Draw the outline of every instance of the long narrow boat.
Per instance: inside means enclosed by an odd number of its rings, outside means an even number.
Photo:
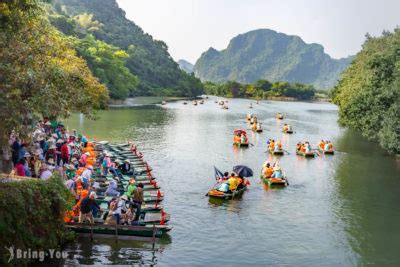
[[[333,155],[334,154],[334,150],[325,150],[319,147],[318,146],[318,151],[324,154]]]
[[[253,132],[259,133],[263,132],[263,129],[259,129],[255,130],[252,129]]]
[[[281,150],[277,150],[269,149],[269,153],[273,155],[277,155],[281,156],[284,155],[284,150],[280,149]]]
[[[284,133],[289,134],[293,134],[293,131],[292,130],[288,130],[286,131],[281,131]]]
[[[283,187],[288,185],[287,180],[284,178],[265,178],[261,175],[260,177],[263,182],[269,186],[272,187],[276,186],[277,187]]]
[[[219,191],[215,189],[211,189],[207,194],[207,196],[215,198],[226,199],[232,199],[238,197],[239,197],[247,190],[247,186],[245,186],[233,192],[229,192],[227,193]]]
[[[98,223],[92,225],[88,224],[76,223],[66,223],[66,227],[70,230],[82,235],[89,236],[93,233],[93,237],[110,238],[115,238],[123,240],[141,240],[137,237],[155,237],[159,238],[172,229],[172,226],[166,225],[156,225],[132,226],[114,225],[96,224]]]
[[[249,146],[249,142],[244,143],[234,142],[233,145],[240,147],[248,147]]]
[[[296,150],[296,155],[297,155],[305,157],[315,157],[315,153],[314,151],[306,153],[307,152],[301,152],[303,151]]]

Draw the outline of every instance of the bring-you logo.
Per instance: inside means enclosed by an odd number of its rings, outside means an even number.
[[[9,254],[9,258],[8,263],[10,263],[14,260],[31,260],[44,261],[46,258],[51,259],[63,259],[67,258],[68,254],[67,252],[62,251],[54,249],[42,250],[31,250],[30,248],[26,250],[18,249],[19,248],[14,248],[14,246],[9,246],[11,247],[5,247]]]

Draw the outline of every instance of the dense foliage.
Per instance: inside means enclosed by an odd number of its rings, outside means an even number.
[[[98,82],[89,69],[84,60],[76,56],[71,40],[66,39],[64,35],[52,27],[42,16],[42,11],[37,0],[31,0],[25,1],[11,1],[0,3],[0,16],[2,28],[0,32],[0,84],[0,105],[1,109],[0,116],[0,144],[4,144],[13,129],[23,135],[29,133],[34,119],[44,116],[52,118],[68,116],[73,111],[77,111],[92,115],[93,110],[104,108],[108,100],[108,95],[106,87]]]
[[[95,76],[98,77],[101,82],[106,85],[109,90],[110,97],[116,99],[124,99],[130,95],[134,95],[137,88],[138,80],[125,66],[125,61],[129,56],[125,51],[117,49],[117,48],[95,39],[92,35],[88,35],[82,39],[76,39],[75,43],[75,47],[79,54],[85,58],[90,68]]]
[[[1,252],[0,263],[7,263],[10,254],[3,249],[14,245],[14,249],[29,250],[41,250],[56,249],[69,238],[68,234],[63,227],[63,216],[65,211],[75,200],[58,176],[53,176],[48,181],[44,181],[37,179],[33,179],[25,181],[7,182],[0,182],[0,248]],[[16,264],[16,258],[11,264]]]
[[[351,61],[351,57],[337,60],[332,58],[324,52],[323,46],[316,44],[306,44],[300,37],[294,36],[290,36],[270,30],[264,29],[249,32],[239,35],[231,40],[227,48],[221,51],[218,51],[212,48],[202,54],[195,64],[194,69],[195,75],[203,81],[223,82],[231,80],[243,83],[253,83],[260,79],[266,79],[272,81],[282,81],[295,82],[314,85],[316,89],[328,89],[334,86],[340,74],[348,65]]]
[[[129,91],[131,96],[142,95],[157,95],[196,96],[202,94],[203,90],[202,84],[195,78],[182,71],[169,55],[167,45],[161,41],[155,40],[148,34],[144,33],[142,29],[134,23],[126,19],[124,11],[119,8],[115,0],[54,0],[54,5],[59,15],[65,17],[53,20],[53,24],[65,33],[77,36],[77,31],[71,31],[71,26],[67,25],[73,19],[81,30],[78,32],[81,38],[84,34],[90,33],[97,39],[124,51],[129,55],[125,59],[125,65],[131,74],[138,77],[138,86],[133,91],[130,86]],[[116,87],[114,91],[119,91],[120,87]],[[104,75],[100,75],[99,79],[103,79]],[[117,94],[112,94],[113,98]],[[109,70],[104,69],[105,73]],[[121,91],[126,92],[125,88]],[[95,69],[94,72],[97,76]]]
[[[205,82],[205,90],[207,94],[220,96],[231,97],[242,97],[251,98],[266,99],[276,97],[288,97],[297,99],[304,100],[312,99],[315,94],[315,89],[311,86],[298,83],[278,82],[274,82],[272,83],[266,80],[259,80],[253,84],[241,84],[237,82],[231,81],[221,84],[215,84],[211,82]]]
[[[339,83],[333,92],[334,102],[340,107],[339,118],[340,123],[344,125],[361,131],[363,135],[372,140],[378,140],[381,145],[391,153],[400,154],[400,29],[397,28],[393,33],[388,32],[384,32],[381,37],[372,37],[368,36],[361,52],[359,52],[350,66],[343,74]]]

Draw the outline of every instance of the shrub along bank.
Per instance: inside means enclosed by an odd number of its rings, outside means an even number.
[[[4,182],[0,181],[0,251],[1,249],[0,266],[8,262],[10,254],[5,248],[12,246],[23,251],[29,251],[56,249],[72,237],[64,228],[63,217],[65,210],[73,205],[73,197],[63,183],[59,176],[55,175],[45,182],[39,179],[32,179],[21,181]],[[16,258],[10,264],[15,264]]]

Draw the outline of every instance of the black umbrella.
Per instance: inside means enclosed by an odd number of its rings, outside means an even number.
[[[253,172],[249,167],[241,165],[238,165],[233,167],[233,171],[238,175],[244,177],[251,177],[253,176]]]

